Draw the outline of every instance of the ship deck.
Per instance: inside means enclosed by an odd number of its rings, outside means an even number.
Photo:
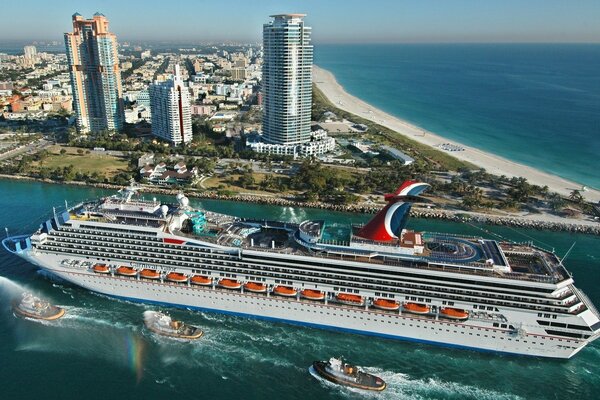
[[[349,235],[337,241],[330,237],[319,242],[328,246],[309,248],[297,236],[299,224],[276,221],[245,219],[199,210],[183,210],[188,217],[182,229],[171,232],[177,235],[214,244],[223,247],[320,258],[334,260],[362,262],[378,266],[405,267],[483,276],[549,283],[560,282],[570,277],[556,255],[543,249],[529,245],[502,242],[474,237],[436,233],[423,233],[425,249],[420,255],[395,254],[395,243],[377,243],[376,250],[366,250],[369,241],[353,236],[354,230],[350,226]],[[166,224],[170,217],[180,212],[174,204],[169,206],[169,215],[163,216],[128,210],[107,210],[101,208],[101,203],[88,203],[71,212],[71,218],[78,220],[109,222],[138,226],[159,228],[167,232]],[[501,271],[493,266],[505,267]]]

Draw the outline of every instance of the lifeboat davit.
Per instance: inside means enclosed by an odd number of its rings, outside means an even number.
[[[412,303],[408,302],[410,303],[405,303],[403,306],[404,311],[415,314],[428,314],[430,311],[430,307],[426,305],[417,303]]]
[[[301,291],[301,296],[306,299],[313,300],[324,300],[325,298],[325,293],[322,292],[318,290],[305,289]]]
[[[194,275],[190,280],[191,283],[195,285],[206,286],[210,286],[212,283],[212,278],[204,276],[196,275]]]
[[[291,287],[287,286],[277,286],[273,289],[273,293],[280,296],[289,297],[295,297],[297,294],[297,290]]]
[[[440,314],[442,317],[455,320],[467,320],[469,316],[469,312],[462,309],[459,309],[447,307],[441,309]]]
[[[110,273],[110,269],[107,265],[103,264],[95,264],[92,269],[93,272],[100,274],[108,274]]]
[[[248,282],[244,284],[244,289],[248,291],[248,292],[261,293],[266,293],[267,291],[267,287],[265,284],[254,282]]]
[[[121,267],[117,268],[117,274],[125,276],[134,276],[137,274],[137,270],[131,267],[125,266],[119,266]]]
[[[228,289],[236,290],[241,288],[242,284],[236,280],[230,279],[221,279],[219,282],[219,286]]]
[[[400,304],[398,302],[391,300],[379,298],[374,300],[373,305],[376,308],[394,311],[399,309],[400,308]]]
[[[180,283],[184,283],[187,282],[188,278],[187,276],[181,273],[172,272],[167,274],[166,279],[169,281]]]
[[[156,280],[160,278],[160,273],[155,270],[151,269],[142,269],[140,272],[140,277],[142,278]]]
[[[356,306],[360,306],[364,305],[364,300],[362,296],[352,294],[344,293],[340,293],[336,295],[336,297],[337,301],[343,304]]]

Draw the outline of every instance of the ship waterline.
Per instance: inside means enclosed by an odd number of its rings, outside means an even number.
[[[370,335],[487,351],[554,358],[570,358],[600,334],[600,318],[588,298],[573,286],[573,280],[556,256],[537,248],[473,238],[421,234],[404,229],[403,213],[411,206],[400,190],[389,199],[388,206],[367,225],[355,228],[349,242],[323,240],[323,221],[306,221],[298,225],[271,221],[250,221],[191,209],[185,196],[178,196],[178,204],[166,205],[132,199],[134,191],[77,206],[49,220],[34,235],[4,239],[3,244],[7,249],[61,278],[92,291],[129,300],[226,313]],[[323,293],[312,300],[301,295],[306,289]],[[267,289],[259,292],[244,289],[250,281]],[[146,278],[140,272],[146,269],[156,271],[160,277]],[[276,295],[279,287],[288,287],[294,296]],[[207,278],[208,285],[193,285],[194,276]],[[123,266],[135,271],[130,277],[116,272]],[[97,265],[109,266],[108,274],[93,272]],[[171,274],[187,277],[178,283],[167,278]],[[386,302],[399,306],[386,309],[375,306]],[[239,284],[228,287],[218,283],[225,280]],[[404,190],[419,188],[413,181]],[[461,314],[461,319],[448,318],[450,314]],[[349,297],[361,299],[357,302],[343,301]]]

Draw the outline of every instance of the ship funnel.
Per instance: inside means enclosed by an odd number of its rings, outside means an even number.
[[[390,241],[397,239],[406,225],[412,204],[409,199],[420,194],[430,186],[428,184],[416,181],[405,181],[394,193],[385,195],[384,197],[388,204],[381,210],[363,227],[360,230],[357,235],[363,238],[378,241]]]

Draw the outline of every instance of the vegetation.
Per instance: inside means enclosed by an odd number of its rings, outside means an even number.
[[[361,124],[366,125],[373,138],[382,144],[386,144],[398,149],[412,156],[419,162],[425,163],[430,170],[457,171],[460,169],[468,169],[475,168],[472,164],[461,161],[452,156],[441,151],[419,143],[392,130],[369,120],[340,109],[333,105],[317,87],[313,84],[313,100],[312,111],[313,119],[319,120],[328,111],[333,112],[337,116]]]

